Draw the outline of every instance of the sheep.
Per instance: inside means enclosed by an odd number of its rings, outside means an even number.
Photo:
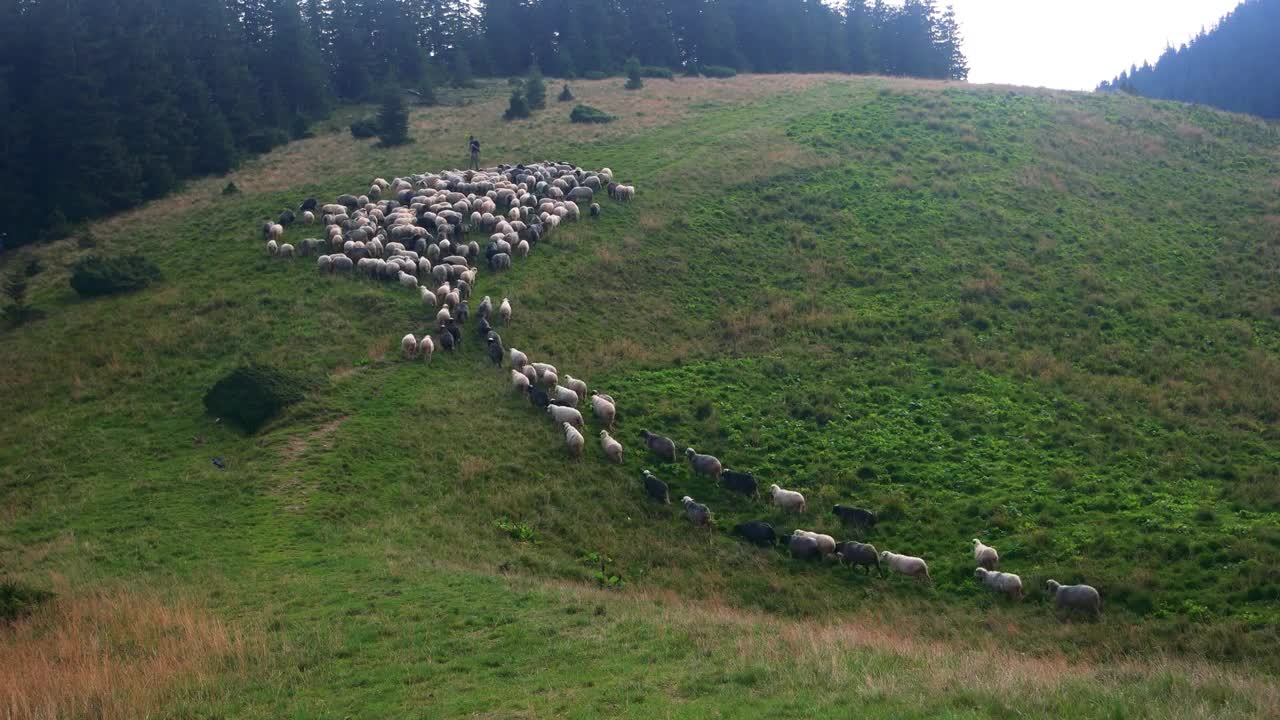
[[[584,427],[584,423],[581,413],[575,408],[560,406],[552,404],[547,404],[546,411],[549,416],[557,423],[567,422],[579,428]]]
[[[467,300],[462,300],[459,302],[455,303],[456,310],[455,315],[456,319],[461,323],[465,323],[470,315],[469,304]],[[452,296],[455,293],[451,293]]]
[[[585,444],[584,436],[569,422],[563,422],[562,426],[564,433],[566,446],[571,454],[576,457],[581,457]]]
[[[522,239],[514,249],[514,256],[522,258],[527,258],[530,251],[530,246],[527,240]]]
[[[862,530],[872,527],[877,523],[877,517],[875,513],[869,510],[841,505],[838,504],[833,506],[832,512],[836,516],[845,524],[853,526]]]
[[[998,553],[995,548],[984,544],[979,539],[975,538],[972,540],[973,546],[973,552],[976,564],[980,568],[990,571],[997,569],[999,561]]]
[[[276,240],[272,239],[266,243],[266,249],[269,256],[274,256],[278,255],[279,251],[279,246]]]
[[[486,339],[487,345],[487,352],[489,359],[493,362],[494,366],[500,368],[502,364],[502,360],[505,354],[501,341],[495,334],[491,333]]]
[[[418,344],[416,337],[412,334],[407,334],[402,338],[401,347],[406,359],[412,359],[416,356]]]
[[[477,309],[477,318],[484,320],[490,319],[492,312],[492,302],[490,296],[485,295],[483,298]]]
[[[557,369],[551,364],[538,362],[536,363],[531,363],[531,366],[537,373],[540,381],[547,373],[558,374]]]
[[[642,480],[647,494],[654,500],[663,504],[670,504],[669,493],[669,489],[666,484],[655,476],[648,470],[644,470],[642,474]]]
[[[710,527],[712,518],[711,512],[707,506],[696,502],[689,496],[684,496],[681,501],[688,519],[693,525],[701,527]]]
[[[400,285],[406,288],[413,289],[418,289],[418,281],[416,276],[401,271],[398,276],[398,280]]]
[[[589,211],[589,215],[594,218],[599,216],[601,212],[601,208],[599,204],[593,202],[590,206]]]
[[[308,210],[303,212],[303,220],[305,224],[310,225],[315,223],[315,216],[313,212]]]
[[[420,339],[418,349],[420,355],[425,362],[429,363],[432,358],[434,350],[434,343],[432,339],[429,335],[425,335]]]
[[[443,325],[449,321],[452,317],[448,307],[441,307],[436,316],[437,325]]]
[[[511,383],[514,390],[520,393],[526,393],[530,386],[529,380],[523,373],[518,370],[512,368],[511,373]]]
[[[328,255],[320,255],[317,259],[317,267],[320,272],[328,272],[332,270],[332,258]]]
[[[1069,585],[1062,585],[1055,580],[1049,579],[1046,583],[1046,591],[1055,598],[1055,609],[1070,612],[1074,610],[1081,610],[1091,614],[1096,618],[1101,615],[1101,599],[1097,589],[1087,584]]]
[[[499,308],[499,315],[504,325],[509,326],[512,313],[512,308],[508,298],[504,297]]]
[[[744,494],[754,496],[758,491],[758,485],[756,480],[751,473],[733,471],[728,469],[724,469],[721,475],[720,480],[727,489]]]
[[[553,388],[558,385],[558,377],[556,373],[552,371],[548,371],[540,374],[539,379],[542,384],[549,388]]]
[[[856,542],[845,542],[837,545],[836,552],[842,560],[849,563],[851,567],[862,567],[869,577],[871,567],[875,567],[881,577],[884,577],[884,571],[880,561],[880,556],[877,550],[873,545]]]
[[[580,401],[585,400],[587,393],[587,386],[585,382],[579,379],[575,379],[570,375],[566,374],[563,382],[564,386],[574,391],[577,395]]]
[[[703,454],[699,454],[691,447],[685,449],[685,454],[691,464],[695,474],[708,476],[714,480],[718,481],[722,472],[722,466],[720,460],[713,456]]]
[[[777,535],[774,529],[770,524],[760,521],[752,521],[735,525],[733,529],[734,534],[740,535],[750,542],[763,546],[771,546],[777,542]]]
[[[450,352],[456,349],[457,342],[451,332],[446,328],[442,326],[440,329],[440,343],[441,349],[447,352]]]
[[[786,537],[790,554],[793,558],[802,560],[819,559],[823,556],[817,541],[813,538],[805,535],[798,534],[794,534]]]
[[[1005,594],[1021,602],[1024,596],[1021,578],[1016,574],[993,571],[978,566],[975,570],[975,578],[981,582],[993,592]]]
[[[677,458],[677,452],[676,445],[670,438],[652,433],[646,429],[641,431],[641,435],[651,453],[669,462],[675,462]]]
[[[498,253],[489,259],[490,270],[495,271],[503,270],[511,268],[511,255],[504,253]]]
[[[618,464],[622,464],[624,450],[622,445],[609,434],[607,430],[600,430],[600,440],[602,449],[607,458]]]
[[[509,351],[509,357],[511,365],[517,369],[525,367],[529,362],[526,354],[513,347]]]
[[[428,286],[420,286],[420,294],[423,305],[433,308],[436,308],[437,302],[436,297],[433,291]]]
[[[608,428],[613,428],[616,417],[616,406],[607,396],[603,396],[599,393],[593,391],[591,401],[593,411],[597,418]]]
[[[770,495],[774,504],[779,506],[786,510],[797,512],[805,512],[807,508],[807,504],[804,496],[800,492],[788,490],[782,488],[776,484],[770,485]]]
[[[333,262],[333,267],[336,272],[349,273],[354,270],[354,261],[345,255],[341,254],[336,254],[332,256]]]
[[[551,387],[549,394],[553,401],[561,405],[572,407],[577,407],[579,400],[578,394],[571,389],[562,385],[557,384]]]
[[[280,240],[284,233],[284,229],[283,225],[276,223],[278,224],[271,224],[268,229],[267,233],[270,240]]]
[[[824,556],[834,554],[837,548],[837,544],[833,536],[800,529],[796,529],[793,534],[806,536],[811,538],[816,541],[821,552]]]
[[[927,564],[922,558],[894,553],[883,550],[880,554],[880,561],[889,567],[892,571],[912,577],[931,580]]]
[[[544,410],[551,407],[550,401],[546,393],[531,382],[527,389],[527,395],[531,403],[536,407]]]
[[[526,376],[529,380],[531,385],[536,386],[538,379],[536,371],[530,366],[527,364],[519,368]]]

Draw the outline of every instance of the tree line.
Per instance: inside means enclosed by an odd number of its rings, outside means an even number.
[[[1126,91],[1150,97],[1200,103],[1232,111],[1252,114],[1268,118],[1280,118],[1280,74],[1276,70],[1280,46],[1280,0],[1245,0],[1208,32],[1202,31],[1192,40],[1176,49],[1168,47],[1154,65],[1144,62],[1099,85],[1099,91]]]
[[[64,233],[69,224],[114,212],[169,193],[185,178],[227,172],[242,158],[305,135],[310,124],[326,116],[335,103],[375,100],[410,88],[429,101],[440,84],[468,85],[477,76],[523,75],[535,66],[547,75],[568,78],[618,73],[632,55],[645,64],[693,72],[710,65],[750,72],[854,72],[965,79],[967,70],[955,14],[930,0],[906,0],[904,5],[852,0],[833,6],[821,0],[483,0],[478,4],[465,0],[0,0],[0,191],[9,202],[11,223],[0,231],[2,245],[13,246]]]

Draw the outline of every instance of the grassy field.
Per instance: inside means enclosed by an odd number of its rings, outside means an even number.
[[[0,635],[0,669],[67,626],[99,633],[102,672],[136,672],[149,634],[188,633],[204,657],[122,696],[69,682],[57,716],[308,717],[1012,717],[1260,717],[1280,714],[1280,393],[1280,131],[1257,120],[1145,99],[833,76],[746,76],[728,80],[651,81],[636,94],[611,81],[573,83],[578,99],[621,118],[610,126],[570,126],[565,105],[504,124],[505,84],[484,85],[453,106],[414,111],[414,145],[389,150],[352,140],[338,123],[248,164],[231,177],[243,193],[223,197],[224,177],[193,182],[183,193],[85,228],[72,240],[5,256],[6,273],[40,258],[31,296],[44,317],[2,333],[0,352],[0,575],[57,592],[57,600]],[[373,178],[461,166],[469,133],[483,139],[486,163],[563,158],[586,167],[608,166],[639,191],[630,206],[605,201],[602,218],[565,226],[508,274],[481,276],[478,294],[512,298],[516,317],[505,341],[618,398],[625,465],[606,465],[591,435],[585,460],[567,460],[558,432],[514,395],[475,342],[428,365],[400,360],[397,340],[429,323],[417,299],[392,287],[317,275],[311,262],[267,258],[257,237],[260,221],[305,198],[360,190]],[[829,513],[836,501],[880,510],[871,543],[929,559],[934,583],[874,579],[743,545],[726,531],[747,518],[847,535]],[[250,438],[202,413],[203,391],[243,361],[271,361],[309,379],[308,399]],[[810,512],[797,519],[694,478],[685,465],[656,467],[640,450],[645,427],[808,495]],[[163,267],[164,282],[138,294],[83,302],[68,288],[66,265],[82,254],[142,251]],[[973,583],[970,537],[993,543],[1032,591],[1021,605],[997,600]],[[637,478],[646,466],[716,512],[715,531],[694,532],[676,509],[646,503]],[[1101,621],[1059,621],[1041,591],[1047,578],[1098,585],[1105,602]],[[39,717],[23,687],[56,687],[0,671],[0,717]],[[296,225],[286,241],[319,233]]]

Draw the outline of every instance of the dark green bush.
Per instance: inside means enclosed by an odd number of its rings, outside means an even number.
[[[660,66],[641,66],[640,71],[641,76],[647,78],[674,79],[673,71],[669,68]]]
[[[245,139],[245,148],[253,153],[265,153],[276,147],[287,143],[290,139],[289,135],[284,130],[276,128],[268,128],[255,131],[247,135]]]
[[[351,123],[350,127],[350,131],[353,137],[359,139],[371,138],[377,136],[379,127],[376,118],[362,118]]]
[[[249,434],[255,432],[266,422],[286,407],[301,400],[303,396],[299,381],[283,371],[267,366],[254,365],[237,368],[210,388],[204,397],[204,405],[210,414],[233,422]]]
[[[613,121],[614,117],[596,108],[585,105],[578,105],[573,108],[570,115],[570,119],[572,123],[607,123]]]
[[[159,268],[144,256],[134,255],[130,256],[108,257],[90,256],[79,261],[72,267],[71,286],[82,297],[97,297],[139,290],[160,279],[161,275]]]
[[[233,195],[239,193],[240,191],[238,187],[234,181],[231,181],[223,188],[222,193],[224,195]]]
[[[55,595],[51,592],[32,588],[16,581],[7,580],[0,580],[0,623],[12,622],[28,614],[38,606],[50,600]]]
[[[639,60],[634,55],[626,61],[625,68],[625,74],[627,78],[624,88],[628,90],[635,90],[643,87],[643,82]]]
[[[531,110],[540,110],[546,108],[546,93],[545,84],[541,72],[535,65],[531,70],[527,79],[524,84],[524,94],[526,98],[528,106]]]
[[[712,65],[710,66],[704,66],[700,69],[703,75],[710,78],[728,78],[735,77],[737,73],[736,69],[725,66],[718,66]]]
[[[509,120],[522,118],[526,118],[530,116],[530,109],[529,104],[522,87],[516,87],[510,96],[508,109],[504,113],[504,119]]]
[[[565,83],[557,101],[564,102],[574,101],[574,97],[567,83]]]
[[[608,77],[607,73],[600,71],[593,71],[595,70],[583,73],[583,78],[587,80],[602,80]]]

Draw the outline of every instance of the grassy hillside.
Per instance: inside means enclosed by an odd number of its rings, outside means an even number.
[[[31,283],[42,318],[3,333],[0,359],[0,573],[77,598],[107,587],[201,608],[253,638],[258,651],[216,656],[189,680],[156,690],[170,715],[592,717],[818,716],[854,707],[871,717],[1029,715],[1254,717],[1280,712],[1274,673],[1280,645],[1280,293],[1280,134],[1259,121],[1149,100],[878,79],[773,76],[649,83],[634,95],[614,81],[573,83],[578,99],[621,118],[610,126],[574,127],[558,106],[526,122],[502,123],[505,87],[488,85],[460,106],[414,112],[414,145],[387,151],[330,131],[267,155],[232,176],[243,194],[221,196],[222,177],[90,228],[96,248],[72,240],[36,250],[45,269]],[[567,461],[558,432],[512,393],[475,342],[428,365],[400,361],[397,340],[429,322],[416,297],[387,286],[317,275],[311,262],[266,258],[257,226],[284,206],[367,187],[370,178],[462,166],[468,133],[484,140],[485,162],[561,159],[613,171],[638,189],[637,200],[561,230],[509,274],[481,276],[478,294],[512,298],[516,320],[503,338],[618,398],[625,466],[606,465],[590,436],[584,461]],[[872,579],[740,544],[726,530],[746,518],[845,534],[828,512],[837,501],[881,511],[871,543],[929,559],[934,583]],[[246,361],[271,361],[309,378],[309,398],[252,438],[203,415],[201,396],[225,372]],[[645,427],[808,495],[810,511],[798,520],[694,478],[686,466],[656,467],[639,449]],[[67,286],[66,264],[89,252],[144,252],[163,268],[165,282],[135,295],[81,302]],[[994,599],[973,583],[969,538],[992,542],[1032,591],[1020,606]],[[636,478],[645,466],[714,509],[718,530],[695,533],[676,510],[646,503]],[[1057,621],[1041,589],[1047,577],[1099,586],[1105,613],[1098,623]],[[319,233],[295,225],[286,241]],[[30,256],[6,257],[9,272]]]

